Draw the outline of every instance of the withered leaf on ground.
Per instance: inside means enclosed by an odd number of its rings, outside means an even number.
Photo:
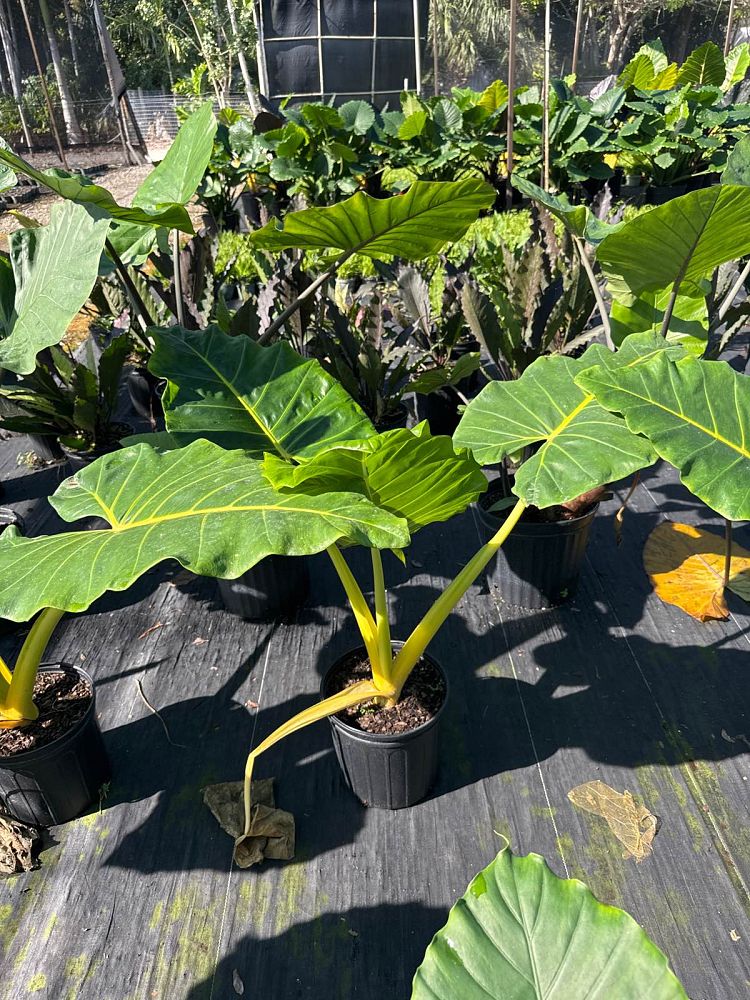
[[[635,857],[636,862],[642,861],[652,853],[652,844],[657,828],[657,817],[642,805],[637,803],[629,791],[618,792],[600,780],[594,780],[575,787],[568,792],[568,797],[575,806],[599,816],[605,819],[612,832],[624,847],[623,858]]]
[[[32,870],[36,865],[33,853],[33,847],[38,838],[38,834],[34,829],[8,817],[0,816],[0,874],[15,874]]]
[[[252,821],[249,836],[243,837],[244,823],[243,782],[229,782],[208,786],[202,790],[204,801],[222,827],[235,841],[235,860],[239,867],[246,868],[265,860],[290,860],[294,857],[295,841],[295,827],[293,814],[275,807],[272,778],[252,781]]]
[[[647,540],[643,553],[644,566],[658,595],[663,601],[677,606],[698,620],[728,619],[729,613],[724,597],[723,579],[725,556],[725,541],[721,535],[682,523],[667,521],[656,526]],[[733,542],[731,565],[728,588],[746,601],[750,601],[750,552]]]

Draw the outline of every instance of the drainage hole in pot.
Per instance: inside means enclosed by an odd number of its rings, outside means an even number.
[[[62,669],[42,671],[38,674],[34,688],[33,699],[39,710],[39,715],[36,720],[20,728],[0,729],[0,758],[42,747],[65,735],[85,714],[93,697],[89,683],[76,672]]]
[[[415,667],[403,688],[400,700],[393,708],[381,707],[373,700],[338,713],[336,717],[356,729],[374,734],[395,735],[410,731],[430,721],[439,711],[446,697],[445,683],[438,669],[429,660],[422,658]],[[333,695],[359,681],[371,679],[371,668],[368,658],[357,652],[344,660],[328,679],[327,695]]]

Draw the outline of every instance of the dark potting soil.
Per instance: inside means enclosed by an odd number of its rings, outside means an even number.
[[[33,699],[39,710],[38,719],[21,728],[0,729],[0,758],[45,746],[68,732],[85,715],[92,698],[91,684],[74,671],[64,670],[40,671],[36,680]]]
[[[531,505],[524,510],[520,520],[526,523],[545,523],[567,521],[584,516],[599,502],[605,498],[605,491],[601,489],[595,489],[571,501],[566,506],[554,505],[547,508],[541,509]],[[489,508],[507,496],[502,481],[498,480],[496,484],[491,484],[488,490],[478,501],[482,509],[501,520],[510,513],[511,507],[498,511],[489,512]]]
[[[417,664],[403,688],[399,702],[392,709],[379,706],[372,700],[338,713],[336,717],[356,729],[374,734],[399,735],[417,728],[432,719],[440,709],[446,697],[445,681],[437,669],[430,661],[422,658]],[[352,653],[329,677],[326,694],[331,695],[337,693],[359,681],[371,679],[371,669],[369,659],[360,653]]]

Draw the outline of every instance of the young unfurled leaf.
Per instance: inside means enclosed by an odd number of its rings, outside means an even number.
[[[724,597],[725,540],[718,534],[683,523],[667,521],[660,524],[651,532],[643,551],[644,567],[659,597],[665,602],[676,606],[700,621],[729,619],[729,613]],[[728,588],[746,601],[750,601],[750,552],[733,542]]]
[[[586,886],[578,880],[557,878],[540,855],[517,857],[506,849],[471,882],[466,892],[450,912],[447,923],[433,939],[414,978],[411,1000],[580,1000],[585,997],[618,1000],[687,1000],[687,995],[671,970],[663,953],[649,939],[641,928],[625,911],[599,903]]]
[[[301,465],[294,466],[272,455],[267,456],[263,465],[264,474],[274,488],[285,493],[290,490],[312,495],[326,494],[332,492],[360,493],[381,508],[407,520],[411,532],[431,523],[446,520],[464,510],[487,489],[487,480],[474,460],[467,452],[457,452],[450,438],[445,436],[416,435],[406,429],[396,429],[356,443],[354,447],[331,448]]]
[[[693,51],[684,62],[680,68],[677,80],[678,86],[689,84],[704,86],[723,86],[726,76],[726,67],[722,51],[714,42],[708,41]]]
[[[594,780],[575,787],[568,792],[568,798],[575,806],[599,816],[605,819],[611,831],[624,847],[623,857],[627,859],[632,857],[639,863],[652,853],[652,844],[657,828],[657,818],[642,805],[637,804],[629,791],[620,793],[600,780]]]

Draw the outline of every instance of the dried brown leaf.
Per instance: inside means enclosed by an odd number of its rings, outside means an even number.
[[[642,805],[637,803],[629,791],[620,793],[598,779],[575,787],[568,792],[568,797],[575,806],[605,819],[612,832],[624,847],[623,858],[634,857],[639,863],[652,853],[652,844],[657,828],[657,817]]]

